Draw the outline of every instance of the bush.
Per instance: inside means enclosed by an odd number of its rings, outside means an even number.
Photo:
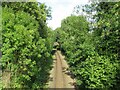
[[[104,56],[100,56],[96,54],[97,55],[91,56],[93,57],[88,56],[85,61],[80,63],[76,68],[76,71],[74,72],[78,81],[77,80],[78,84],[78,85],[83,86],[86,88],[103,89],[108,88],[106,89],[111,89],[109,88],[114,86],[115,83],[116,85],[116,76],[117,72],[116,72],[118,67],[118,63],[114,63],[110,61],[110,59]]]
[[[39,25],[35,18],[29,15],[29,14],[22,11],[19,11],[15,13],[14,10],[13,10],[9,8],[3,8],[2,16],[3,16],[2,24],[3,24],[2,32],[3,46],[1,50],[2,50],[2,62],[3,70],[10,70],[11,74],[11,88],[41,88],[45,86],[45,83],[48,78],[46,77],[48,76],[47,74],[50,68],[51,62],[52,62],[51,59],[50,51],[48,49],[46,45],[46,40],[41,37],[40,36],[38,30]]]

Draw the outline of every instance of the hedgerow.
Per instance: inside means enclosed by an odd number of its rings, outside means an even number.
[[[31,89],[42,88],[46,87],[46,81],[47,83],[50,67],[52,63],[52,58],[51,54],[52,48],[52,39],[50,35],[46,36],[46,38],[41,36],[39,32],[40,24],[39,22],[34,15],[31,15],[30,13],[23,11],[25,10],[20,10],[16,11],[16,9],[11,7],[8,7],[9,5],[8,3],[8,6],[7,5],[3,6],[2,11],[2,49],[1,47],[2,55],[1,61],[2,63],[2,68],[3,72],[5,71],[9,71],[11,76],[10,83],[10,85],[6,87],[3,82],[3,88],[9,88],[7,87],[14,88],[26,88]],[[42,23],[46,28],[42,27],[40,28],[47,32],[48,28],[46,25],[45,21],[44,23]],[[11,3],[14,4],[19,5],[19,4],[23,5],[20,3]],[[50,30],[49,33],[52,33]],[[42,17],[41,20],[43,20]],[[49,42],[46,41],[49,40]],[[51,47],[48,46],[50,45]]]
[[[119,3],[106,3],[101,2],[96,4],[91,5],[91,7],[87,6],[85,10],[83,10],[89,13],[87,14],[91,13],[92,10],[96,10],[96,14],[92,16],[94,17],[91,19],[96,21],[95,22],[91,24],[87,22],[87,17],[79,15],[78,16],[72,15],[63,20],[61,24],[61,27],[56,29],[56,34],[57,40],[60,44],[60,47],[62,51],[65,56],[70,68],[70,70],[73,74],[76,81],[77,88],[82,89],[95,89],[102,90],[106,89],[107,90],[114,89],[118,89],[120,88],[118,84],[120,83],[120,79],[119,75],[120,71],[119,50],[118,48],[119,44],[118,37],[119,39],[118,27],[119,29],[117,18],[119,18],[118,13],[118,9]],[[103,5],[109,8],[113,6],[113,9],[106,9],[110,12],[109,13],[104,10],[107,10],[103,8]],[[110,23],[110,20],[115,22],[112,22],[113,24]],[[114,13],[115,15],[112,19],[113,14]],[[116,26],[113,25],[117,24],[116,25]]]

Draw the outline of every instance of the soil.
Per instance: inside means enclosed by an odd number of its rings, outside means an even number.
[[[11,76],[9,71],[7,71],[5,70],[2,74],[2,80],[3,88],[10,88],[9,84],[10,86],[10,76]]]
[[[53,63],[53,68],[50,72],[50,79],[48,83],[49,88],[71,88],[73,90],[75,89],[74,83],[75,85],[75,80],[74,79],[70,73],[68,64],[67,63],[64,58],[64,57],[61,53],[61,52],[57,50],[55,53],[55,57]]]

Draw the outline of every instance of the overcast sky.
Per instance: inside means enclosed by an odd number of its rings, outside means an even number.
[[[57,29],[55,28],[60,27],[61,23],[61,19],[62,20],[68,16],[70,16],[72,13],[75,6],[79,5],[83,5],[89,2],[89,0],[36,0],[42,3],[45,3],[46,5],[51,7],[52,9],[52,20],[49,20],[48,22],[48,26],[49,26],[53,29]]]

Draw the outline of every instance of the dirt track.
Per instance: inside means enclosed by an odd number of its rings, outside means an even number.
[[[64,59],[64,58],[61,53],[61,52],[57,50],[55,54],[54,62],[53,67],[54,68],[50,71],[51,75],[50,74],[49,88],[69,88],[74,89],[74,80],[71,76],[68,70],[68,66],[65,60]]]

